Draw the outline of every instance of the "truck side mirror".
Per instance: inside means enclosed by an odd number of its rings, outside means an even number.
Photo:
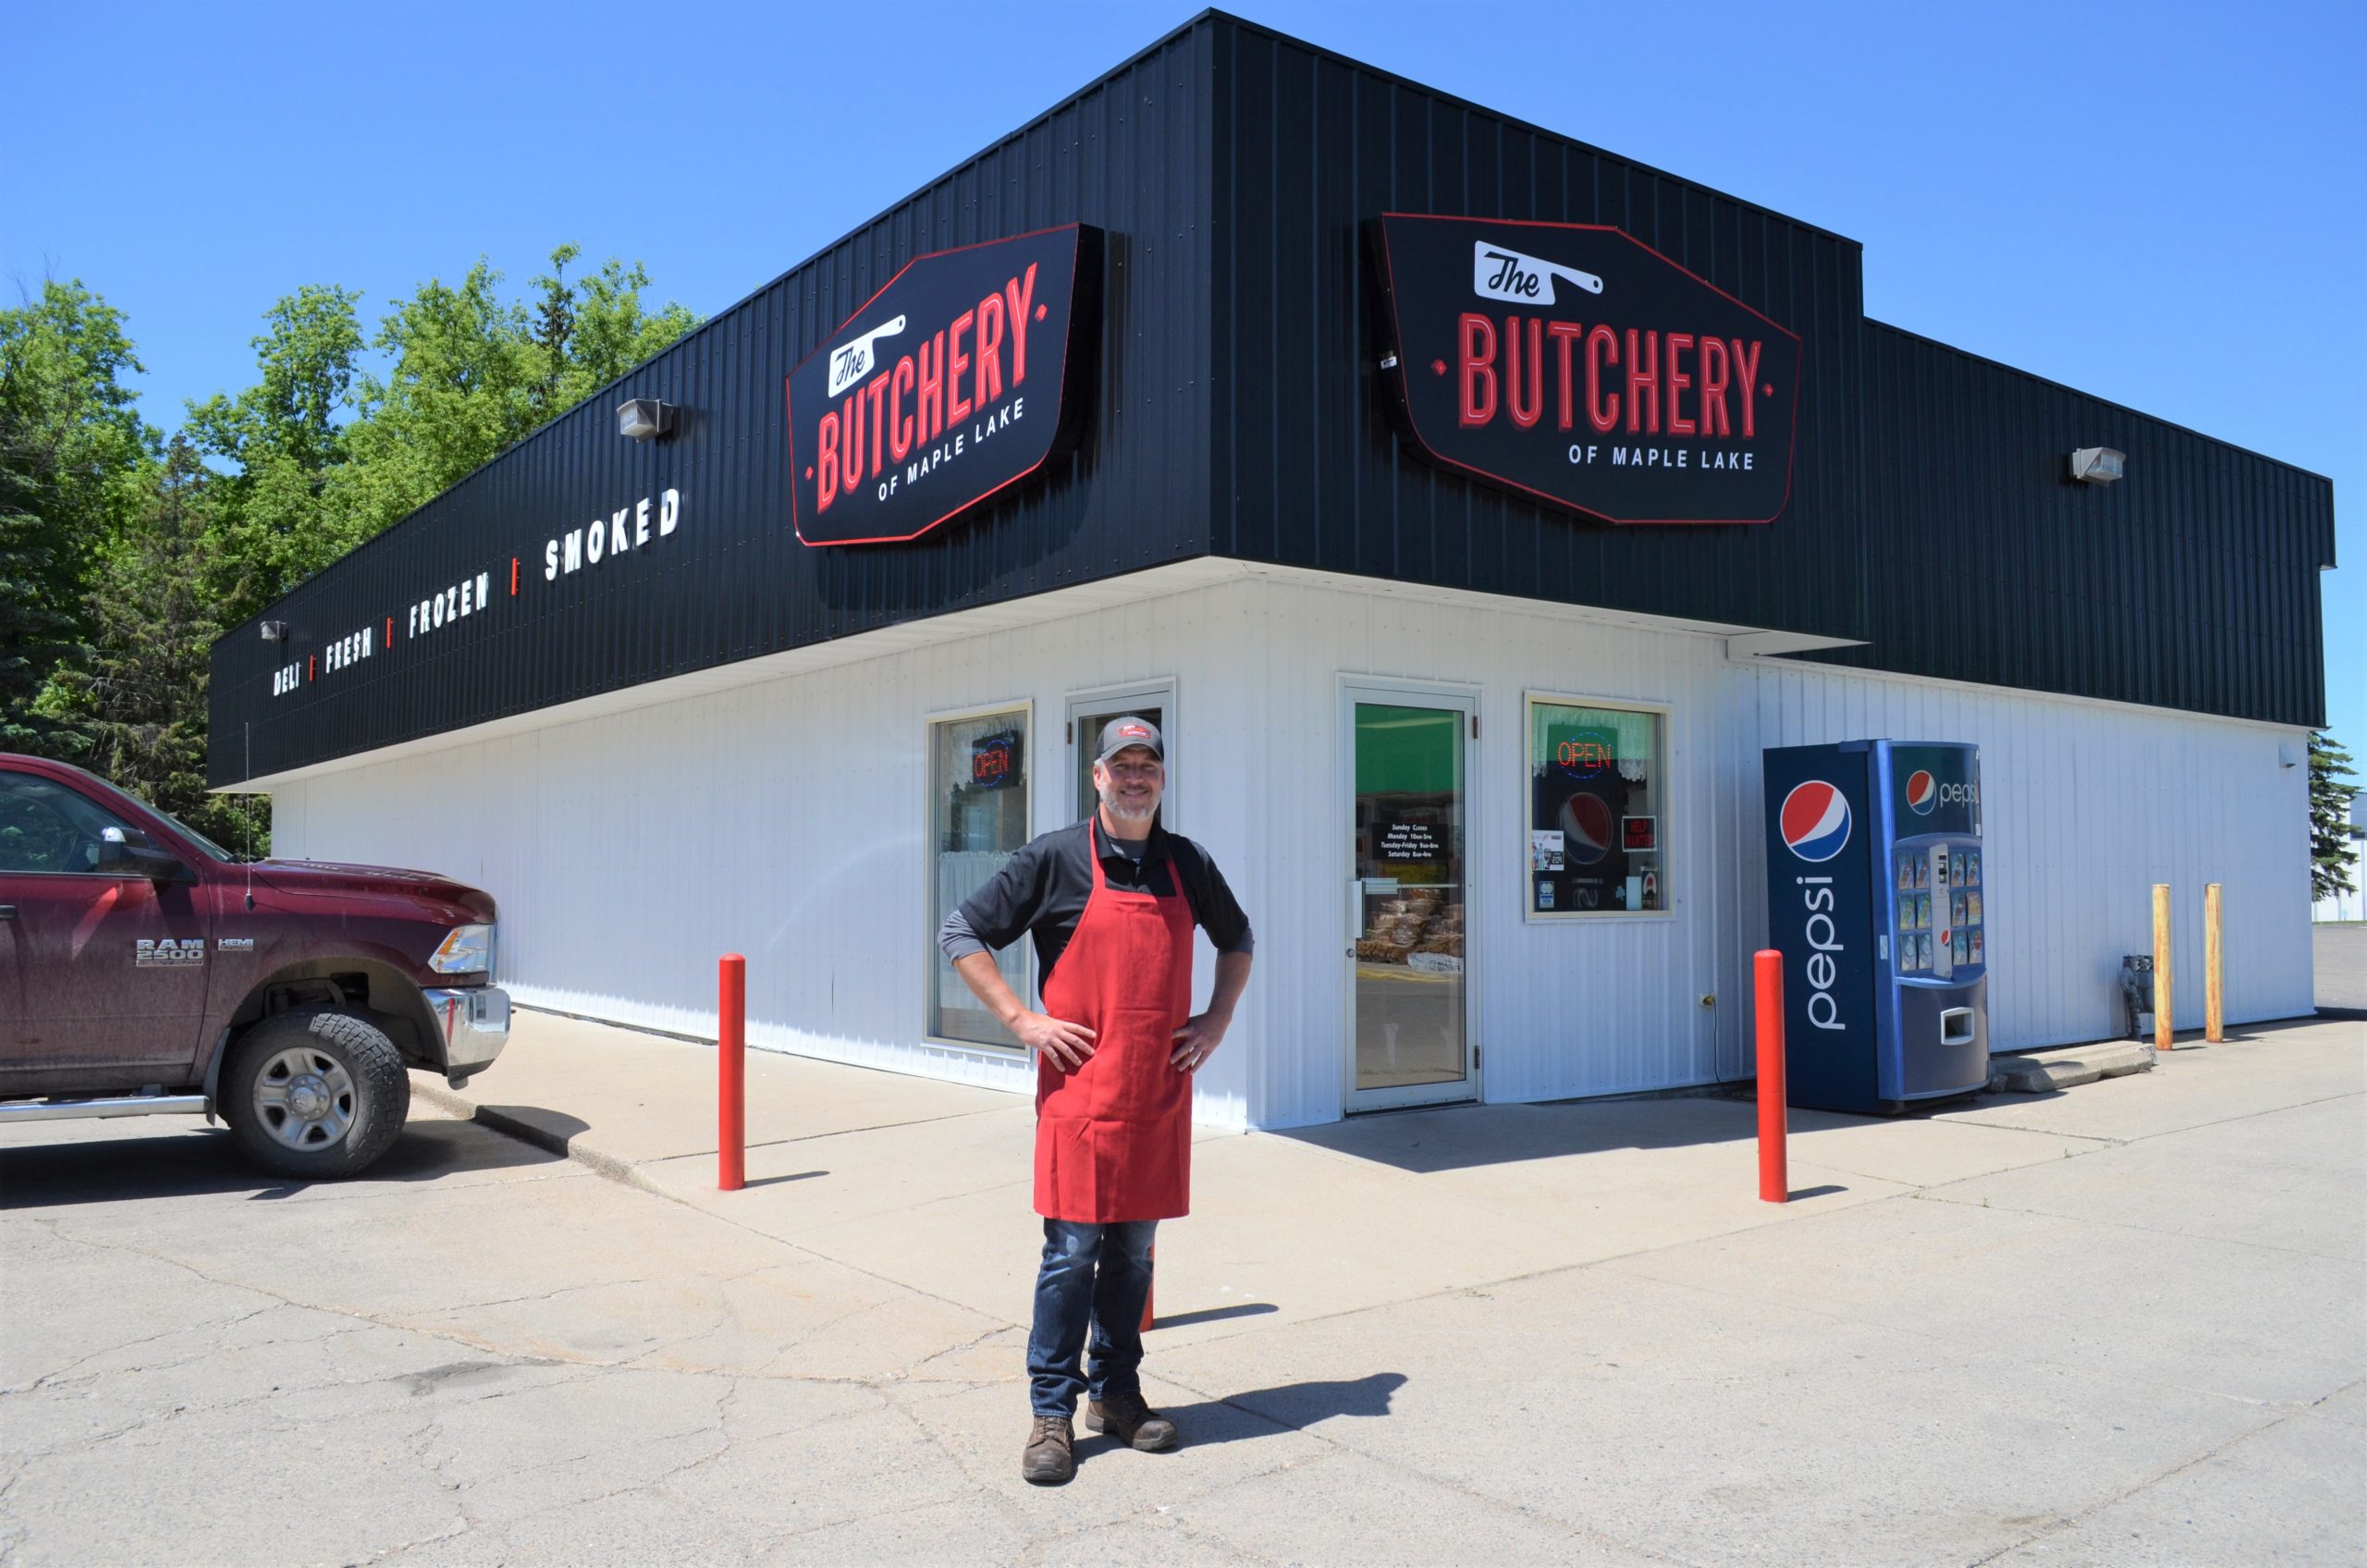
[[[175,882],[193,879],[187,867],[140,830],[110,827],[103,828],[94,868],[101,874],[129,876],[143,876],[156,882]]]

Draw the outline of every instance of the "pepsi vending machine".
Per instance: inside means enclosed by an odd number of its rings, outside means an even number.
[[[1973,1092],[1988,1081],[1985,913],[1977,748],[1971,744],[1872,740],[1764,752],[1771,945],[1783,954],[1788,1099],[1794,1106],[1893,1114],[1921,1101]]]

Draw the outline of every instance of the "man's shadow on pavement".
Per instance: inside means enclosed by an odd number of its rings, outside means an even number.
[[[1352,1380],[1319,1380],[1275,1386],[1183,1406],[1167,1406],[1160,1412],[1176,1424],[1182,1435],[1181,1448],[1187,1450],[1274,1436],[1284,1430],[1298,1430],[1338,1416],[1377,1417],[1390,1415],[1392,1397],[1408,1379],[1402,1374],[1388,1371]],[[1085,1442],[1108,1443],[1111,1439],[1090,1438],[1081,1432],[1080,1451]]]

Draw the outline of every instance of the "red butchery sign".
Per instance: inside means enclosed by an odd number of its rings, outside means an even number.
[[[1796,335],[1615,227],[1386,214],[1369,226],[1382,288],[1384,378],[1410,447],[1431,463],[1616,523],[1756,523],[1772,521],[1788,503],[1801,349]]]
[[[787,380],[793,522],[798,538],[811,546],[914,540],[1031,474],[1082,438],[1099,325],[1100,232],[1086,226],[1072,226],[923,256],[911,262],[791,372]]]

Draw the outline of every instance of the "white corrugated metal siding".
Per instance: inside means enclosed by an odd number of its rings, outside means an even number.
[[[1744,984],[1749,949],[1765,933],[1760,756],[1761,748],[1873,737],[1972,741],[1981,748],[1991,1044],[1997,1051],[2094,1040],[2122,1031],[2117,974],[2122,955],[2152,952],[2151,886],[2172,885],[2176,1026],[2200,1028],[2203,1006],[2201,911],[2205,883],[2223,883],[2226,1015],[2230,1023],[2300,1015],[2313,1009],[2308,921],[2307,776],[2303,730],[2191,714],[1771,663],[1733,665],[1723,729],[1724,787],[1736,810],[1730,883],[1740,892],[1739,940],[1728,958],[1724,991]],[[1747,1030],[1721,1042],[1728,1075],[1746,1072]]]
[[[1067,692],[1175,673],[1171,658],[1211,595],[1240,591],[1237,585],[1107,609],[308,778],[275,790],[278,852],[431,868],[487,888],[501,903],[501,980],[521,1002],[652,1028],[712,1036],[717,955],[746,954],[750,1044],[1018,1090],[1033,1090],[1033,1071],[1006,1054],[926,1042],[924,980],[935,949],[926,911],[926,727],[929,714],[1009,703],[1032,704],[1030,815],[1038,832],[1073,819],[1061,723]],[[1201,1075],[1199,1116],[1217,1126],[1244,1124],[1247,1050],[1223,1052]],[[1193,801],[1210,752],[1176,756],[1179,796]],[[1203,937],[1198,973],[1204,999],[1213,958]]]
[[[1334,1120],[1343,1110],[1347,786],[1339,743],[1343,675],[1460,687],[1476,692],[1482,733],[1471,754],[1471,979],[1486,1099],[1527,1100],[1674,1086],[1748,1075],[1748,953],[1764,937],[1759,749],[1863,736],[1971,741],[1982,746],[1992,957],[1992,1038],[1999,1049],[2114,1034],[2119,954],[2147,950],[2152,882],[2178,888],[2179,1024],[2200,1020],[2201,882],[2226,884],[2227,1017],[2246,1022],[2310,1009],[2304,769],[2280,764],[2302,733],[2238,721],[1772,663],[1730,663],[1720,635],[1468,595],[1260,571],[1122,606],[1066,610],[1060,594],[1030,602],[1045,619],[986,633],[291,780],[275,790],[280,852],[429,867],[486,887],[502,901],[502,977],[521,1001],[676,1032],[712,1035],[715,956],[747,953],[752,1044],[1024,1091],[1033,1079],[1012,1057],[926,1042],[926,726],[928,716],[1010,702],[1031,703],[1031,814],[1038,832],[1069,820],[1064,705],[1072,692],[1170,676],[1178,682],[1171,770],[1183,829],[1210,846],[1257,925],[1257,969],[1231,1042],[1202,1074],[1197,1116],[1214,1125],[1290,1126]],[[1522,920],[1528,791],[1524,696],[1530,690],[1669,706],[1666,858],[1672,913],[1554,924]]]

